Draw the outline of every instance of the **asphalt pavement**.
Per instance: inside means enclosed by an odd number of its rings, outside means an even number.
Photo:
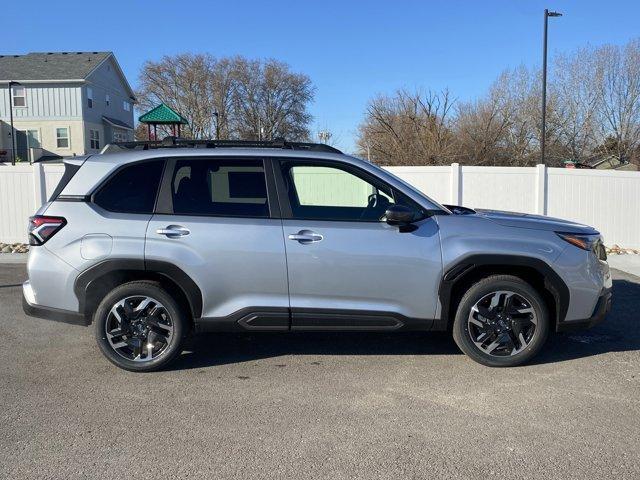
[[[474,363],[459,352],[452,340],[445,334],[310,333],[306,334],[217,334],[197,337],[169,371],[140,375],[119,370],[102,357],[93,339],[93,329],[26,317],[21,310],[21,282],[27,277],[24,264],[0,264],[0,479],[151,478],[247,479],[252,478],[303,479],[550,478],[575,479],[640,478],[640,278],[614,271],[614,307],[606,322],[589,331],[552,336],[534,364],[512,369],[491,369]]]

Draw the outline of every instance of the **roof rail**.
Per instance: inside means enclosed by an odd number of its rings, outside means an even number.
[[[278,138],[268,141],[222,140],[195,140],[169,136],[161,140],[136,141],[126,142],[116,142],[108,144],[102,149],[100,153],[112,153],[119,151],[128,149],[135,150],[145,150],[161,148],[274,148],[334,153],[342,154],[340,150],[325,144],[298,142],[288,142],[282,138]]]

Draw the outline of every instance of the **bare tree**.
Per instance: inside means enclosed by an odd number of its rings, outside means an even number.
[[[174,56],[165,56],[158,62],[149,61],[145,63],[139,77],[139,90],[137,94],[139,101],[139,109],[147,110],[161,103],[165,103],[185,117],[189,123],[184,132],[188,136],[196,138],[210,137],[214,131],[213,114],[215,110],[215,96],[212,84],[213,73],[217,63],[215,58],[207,54],[182,54]]]
[[[214,138],[218,127],[220,138],[254,139],[261,138],[268,139],[281,136],[293,141],[309,137],[309,126],[312,117],[306,110],[313,97],[314,89],[309,78],[305,75],[291,72],[286,64],[273,60],[250,60],[240,57],[218,59],[208,54],[182,54],[174,56],[165,56],[158,62],[146,62],[140,75],[138,96],[141,110],[150,109],[160,103],[165,103],[183,115],[189,122],[184,134],[196,138]]]
[[[455,143],[450,127],[450,119],[453,103],[448,91],[423,93],[419,92],[410,93],[405,90],[398,90],[394,96],[378,96],[369,103],[364,121],[359,128],[358,146],[361,152],[370,153],[372,161],[385,165],[423,165],[446,164],[455,157]]]
[[[606,45],[595,50],[598,107],[600,136],[602,140],[597,149],[601,154],[615,154],[619,159],[629,160],[640,145],[640,39],[635,39],[623,47]]]
[[[308,76],[291,72],[286,64],[275,60],[259,61],[238,57],[233,60],[233,74],[234,84],[231,102],[234,111],[233,120],[233,128],[236,135],[241,138],[252,139],[268,139],[283,137],[292,140],[302,140],[310,137],[309,124],[312,118],[307,111],[307,106],[314,97],[314,89]]]
[[[492,165],[506,163],[506,158],[504,146],[509,127],[508,118],[501,109],[499,102],[491,98],[474,102],[463,103],[458,106],[456,122],[456,133],[459,149],[459,161],[465,164],[474,165]]]
[[[583,48],[571,55],[559,55],[554,62],[554,77],[550,85],[551,96],[555,99],[555,107],[550,116],[550,124],[556,128],[559,143],[564,147],[565,156],[569,159],[584,163],[590,158],[598,141],[597,125],[598,121],[598,93],[596,73],[596,63],[590,49]]]
[[[370,101],[359,129],[358,145],[362,154],[370,151],[375,162],[395,165],[448,163],[454,159],[467,164],[528,166],[535,165],[540,159],[541,71],[522,67],[503,72],[494,82],[485,96],[475,101],[459,103],[452,113],[448,91],[441,94],[410,94],[402,89],[392,96],[380,95]],[[571,54],[557,56],[549,84],[547,103],[547,161],[549,165],[561,165],[566,159],[586,163],[594,157],[614,155],[624,161],[640,161],[640,38],[621,46],[585,47]]]
[[[216,115],[214,129],[218,127],[219,139],[232,138],[232,134],[231,119],[233,115],[234,69],[234,59],[222,58],[217,61],[213,70],[211,80],[211,84],[213,96],[213,108]]]
[[[533,166],[539,159],[540,133],[540,72],[536,70],[531,70],[522,66],[514,70],[504,72],[493,86],[493,96],[500,105],[508,126],[504,146],[507,164],[517,166]],[[555,138],[555,128],[552,122],[549,122],[547,133],[547,142],[550,154],[554,150]],[[548,114],[551,118],[554,109],[554,99],[551,93],[548,97]]]

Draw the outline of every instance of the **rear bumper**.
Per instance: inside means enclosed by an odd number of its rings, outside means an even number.
[[[590,328],[602,322],[606,317],[611,308],[612,302],[612,288],[607,288],[601,294],[597,302],[592,315],[587,319],[567,321],[559,323],[557,329],[558,332],[571,331]]]
[[[29,281],[23,283],[23,297],[22,304],[24,313],[29,316],[39,318],[65,323],[85,326],[89,324],[85,316],[78,312],[76,312],[38,305],[29,302],[34,300],[33,292]]]

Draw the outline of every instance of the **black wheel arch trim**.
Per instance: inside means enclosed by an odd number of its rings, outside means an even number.
[[[82,272],[76,279],[74,286],[74,292],[79,302],[79,312],[86,316],[92,313],[87,311],[87,293],[92,283],[110,273],[123,272],[142,272],[153,273],[166,278],[176,284],[184,294],[188,302],[193,318],[199,318],[202,314],[202,292],[193,279],[177,266],[169,262],[154,260],[122,259],[107,259],[95,264]]]
[[[452,293],[456,284],[479,268],[493,266],[500,267],[511,266],[532,268],[544,277],[545,288],[550,291],[556,302],[556,314],[555,325],[557,329],[564,320],[568,309],[570,298],[570,293],[566,284],[550,265],[543,260],[537,258],[518,255],[486,254],[477,254],[464,258],[446,271],[441,281],[438,293],[441,306],[441,313],[439,323],[439,329],[446,329],[450,324]]]

